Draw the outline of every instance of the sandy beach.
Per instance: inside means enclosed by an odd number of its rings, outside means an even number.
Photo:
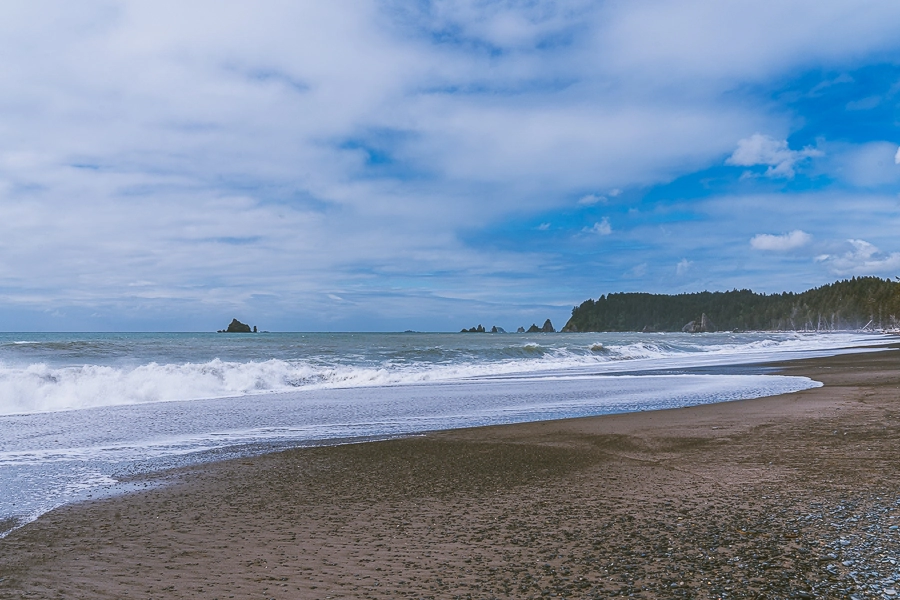
[[[0,540],[0,598],[510,598],[626,596],[648,598],[881,598],[900,591],[900,488],[900,353],[891,350],[782,364],[782,373],[824,381],[824,387],[788,395],[680,409],[443,432],[408,439],[296,450],[167,472],[171,484],[145,492],[57,509]]]

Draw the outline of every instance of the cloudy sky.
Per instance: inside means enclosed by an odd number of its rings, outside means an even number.
[[[855,275],[900,276],[900,2],[888,1],[631,1],[345,0],[223,2],[11,1],[0,6],[0,330],[215,330],[236,317],[272,330],[455,330],[478,323],[514,327],[551,317],[558,327],[582,300],[617,291],[678,292],[746,288],[762,292],[798,291]]]

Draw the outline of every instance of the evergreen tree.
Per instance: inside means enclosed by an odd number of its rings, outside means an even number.
[[[615,293],[588,300],[573,309],[572,316],[562,331],[680,331],[690,321],[699,322],[702,314],[706,314],[719,330],[809,330],[813,331],[870,328],[893,328],[900,325],[900,282],[874,277],[854,277],[800,293],[757,294],[748,289],[673,295],[638,293]]]

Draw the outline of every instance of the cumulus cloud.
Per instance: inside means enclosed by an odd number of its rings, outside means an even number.
[[[808,147],[798,151],[790,149],[786,140],[779,140],[770,136],[757,133],[738,142],[738,147],[726,161],[726,165],[741,166],[769,166],[765,173],[769,177],[793,178],[795,174],[794,166],[800,161],[809,157],[822,156],[822,152]]]
[[[683,259],[678,262],[676,266],[676,274],[680,276],[686,274],[693,264],[693,262],[683,258]]]
[[[839,276],[854,275],[874,275],[890,277],[896,274],[900,268],[900,252],[884,253],[874,245],[864,240],[858,239],[849,239],[848,242],[853,248],[842,255],[822,255],[815,257],[817,261],[826,264],[831,271]]]
[[[811,240],[811,236],[807,233],[801,230],[795,230],[788,233],[780,235],[762,234],[755,235],[750,241],[751,247],[757,250],[776,251],[785,251],[801,247],[807,244]]]
[[[899,146],[894,156],[894,163],[900,165],[900,148]]]
[[[610,235],[612,231],[611,225],[608,217],[604,217],[600,222],[596,222],[590,227],[585,227],[582,231],[589,233],[603,236]]]

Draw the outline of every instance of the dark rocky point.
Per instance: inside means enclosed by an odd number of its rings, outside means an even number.
[[[219,330],[220,333],[224,332],[227,333],[253,333],[257,332],[255,325],[251,330],[250,326],[239,321],[237,319],[233,319],[232,321],[225,330]]]
[[[705,313],[702,313],[700,321],[695,320],[688,323],[682,328],[682,332],[690,333],[713,332],[717,331],[715,326]]]
[[[552,324],[550,319],[547,319],[541,328],[536,325],[537,324],[533,324],[527,331],[529,333],[555,333],[556,331]]]

